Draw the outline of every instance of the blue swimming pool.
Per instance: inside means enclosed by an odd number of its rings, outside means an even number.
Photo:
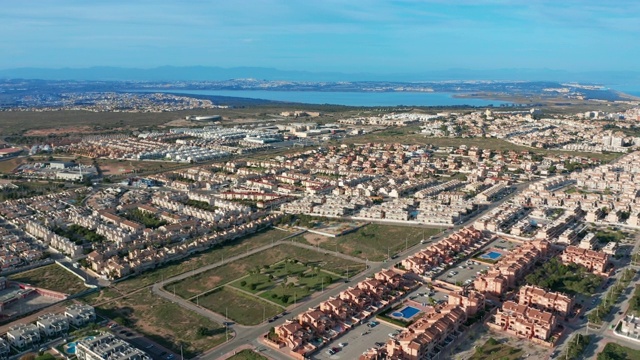
[[[76,348],[77,342],[73,341],[75,342],[70,342],[65,345],[65,352],[68,354],[75,354],[76,352]],[[87,336],[89,337],[85,337],[84,340],[91,340],[95,338],[94,336]]]
[[[391,315],[394,317],[399,318],[410,319],[420,312],[420,310],[414,307],[410,306],[405,306],[402,310],[394,312]]]
[[[502,255],[503,254],[493,251],[491,251],[480,256],[481,258],[495,260],[501,257]]]

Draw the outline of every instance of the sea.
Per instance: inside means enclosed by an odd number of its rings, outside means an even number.
[[[470,98],[459,98],[450,93],[430,92],[330,92],[308,91],[285,91],[251,90],[163,90],[147,90],[143,92],[159,92],[192,95],[204,95],[234,97],[309,104],[322,104],[369,107],[386,106],[458,106],[465,105],[481,107],[496,106],[510,103],[504,101]]]
[[[612,86],[611,88],[613,89],[633,96],[640,97],[640,86],[636,85],[631,85],[627,86]]]

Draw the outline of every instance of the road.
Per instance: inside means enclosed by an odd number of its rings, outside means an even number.
[[[204,360],[213,360],[233,351],[241,345],[249,344],[257,348],[262,348],[265,355],[277,360],[290,358],[286,355],[265,346],[257,340],[272,327],[283,324],[287,319],[282,317],[270,323],[266,322],[256,326],[244,326],[237,324],[231,326],[236,335],[225,343],[197,357]],[[237,256],[167,279],[153,285],[153,293],[219,323],[229,322],[225,317],[172,294],[162,288],[167,284],[187,278],[208,270],[259,252],[284,243],[292,243],[285,240],[281,240]],[[367,269],[351,278],[349,283],[340,282],[333,284],[322,292],[314,294],[307,300],[287,309],[289,313],[285,318],[293,318],[326,300],[337,295],[350,286],[365,279],[373,274],[391,266],[391,263],[369,261]],[[478,217],[500,205],[516,194],[526,188],[528,184],[519,184],[515,190],[498,201],[488,205],[484,210],[478,212],[461,224],[456,225],[434,237],[429,243],[447,236],[470,224]],[[413,246],[398,254],[393,261],[398,262],[412,255],[429,244],[427,243]],[[322,252],[348,259],[353,260],[355,258],[321,248]],[[314,250],[319,250],[312,246],[295,243],[292,244]],[[363,262],[362,258],[356,260]]]
[[[636,274],[629,284],[623,291],[620,297],[603,323],[598,329],[591,327],[587,328],[588,324],[585,316],[585,320],[577,320],[577,323],[570,323],[566,325],[571,331],[566,334],[559,345],[555,349],[558,355],[562,354],[567,345],[568,340],[576,333],[592,335],[593,339],[584,351],[585,359],[596,359],[599,352],[601,352],[605,345],[610,342],[614,342],[631,348],[640,350],[640,342],[629,340],[614,334],[611,325],[615,326],[623,317],[628,307],[636,285],[638,281],[638,274]],[[596,298],[600,304],[607,292],[613,285],[613,282],[611,285],[601,289]],[[640,234],[638,234],[630,254],[636,254],[640,245]],[[640,267],[616,262],[617,268],[622,269],[626,266],[638,271]],[[624,271],[618,271],[612,278],[617,282]],[[596,308],[588,302],[585,302],[585,305]],[[584,315],[594,311],[592,309]]]

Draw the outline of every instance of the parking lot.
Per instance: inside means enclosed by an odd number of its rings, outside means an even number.
[[[169,350],[150,340],[130,329],[119,325],[114,325],[111,329],[114,335],[130,343],[134,346],[144,351],[155,359],[165,359],[170,360],[178,357]]]
[[[476,277],[478,272],[489,269],[490,266],[476,261],[470,260],[471,261],[462,262],[455,266],[449,269],[449,270],[437,277],[437,279],[453,284],[463,284],[466,282],[473,281]]]
[[[368,349],[376,346],[376,342],[381,343],[385,343],[390,339],[389,334],[401,328],[393,326],[380,322],[377,326],[370,328],[365,324],[360,325],[353,329],[348,333],[340,337],[327,345],[319,352],[312,357],[314,359],[357,359]],[[333,355],[329,355],[328,351],[333,348],[341,349]],[[341,343],[345,343],[344,347],[339,346]],[[363,335],[369,329],[369,334]]]

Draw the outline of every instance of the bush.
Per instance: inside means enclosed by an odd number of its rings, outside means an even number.
[[[247,282],[243,280],[240,282],[240,284],[242,287],[246,286]]]

